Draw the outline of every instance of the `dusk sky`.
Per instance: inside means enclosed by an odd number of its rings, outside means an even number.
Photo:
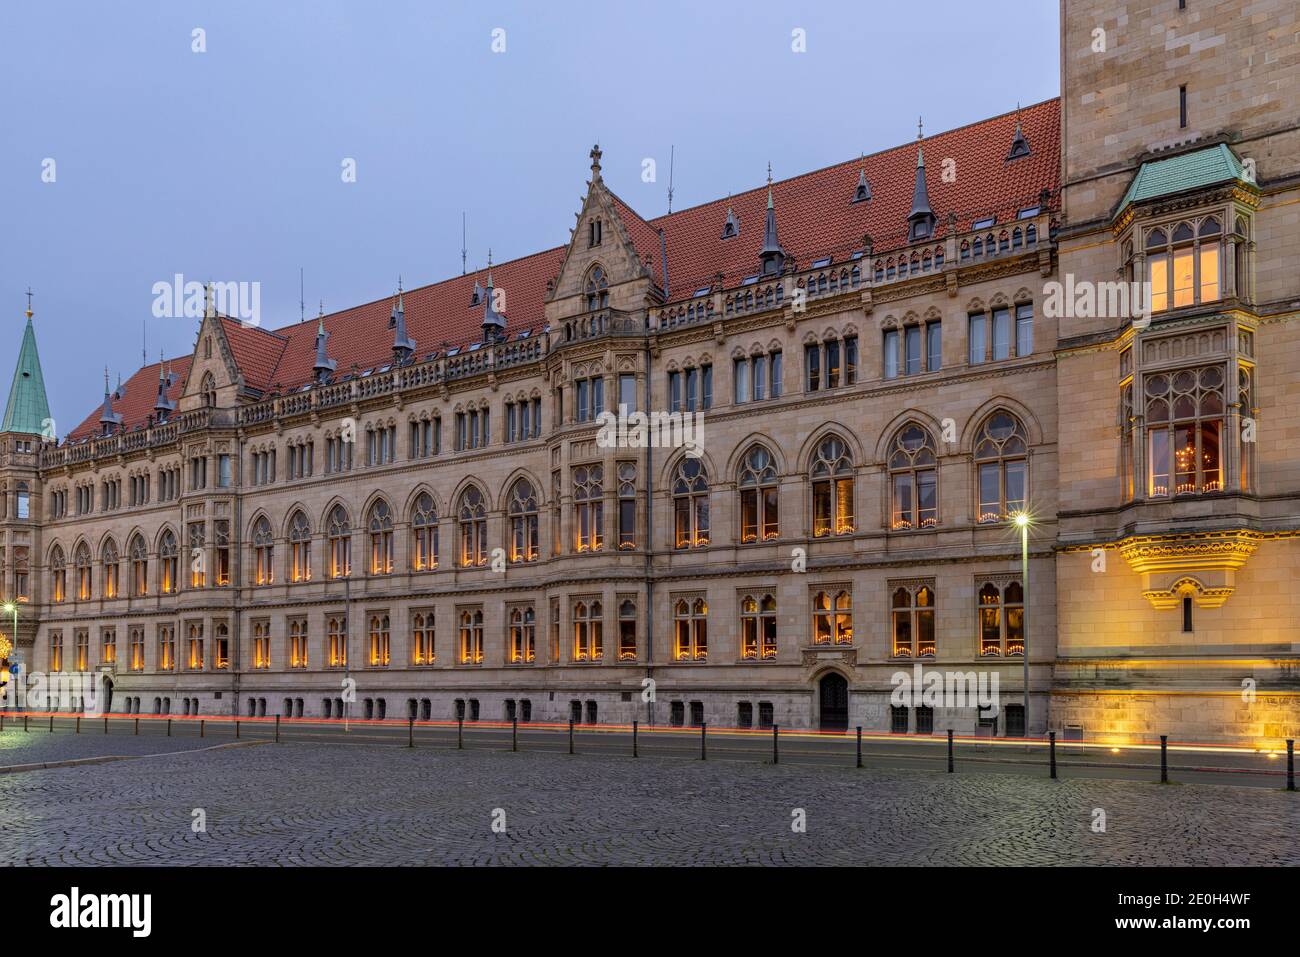
[[[909,141],[922,114],[929,135],[1059,94],[1057,0],[979,4],[946,0],[920,5],[784,2],[537,3],[159,2],[50,2],[0,5],[0,210],[0,356],[6,392],[21,334],[26,288],[33,288],[37,338],[60,439],[102,400],[103,365],[124,379],[140,365],[143,333],[151,360],[191,352],[196,320],[152,317],[153,283],[173,279],[260,282],[262,325],[273,328],[299,320],[299,268],[303,268],[308,316],[388,296],[400,275],[408,288],[461,273],[461,213],[468,215],[468,266],[509,259],[566,242],[589,174],[588,150],[599,140],[606,183],[647,218],[666,210],[670,148],[676,146],[674,210],[760,185],[769,161],[779,179]],[[192,52],[194,29],[205,30],[206,52]],[[645,159],[656,161],[656,182],[642,182]],[[792,51],[794,30],[804,30],[807,52]],[[342,164],[356,162],[356,182],[343,182]],[[504,52],[493,52],[493,30],[504,30]]]

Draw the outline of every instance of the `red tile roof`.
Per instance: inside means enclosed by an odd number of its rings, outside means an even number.
[[[974,221],[996,215],[1000,224],[1014,218],[1017,210],[1036,205],[1044,188],[1055,196],[1059,185],[1060,103],[1055,99],[929,137],[924,142],[929,199],[938,221],[935,238],[945,236],[949,212],[957,214],[958,230],[967,230]],[[861,248],[864,235],[871,234],[877,256],[906,244],[918,146],[915,142],[772,183],[780,243],[801,268],[826,255],[840,261]],[[726,288],[757,272],[767,195],[765,185],[753,190],[646,221],[616,196],[615,206],[643,263],[653,263],[656,282],[662,282],[659,229],[665,233],[671,299],[681,299],[709,284],[720,271]],[[246,385],[261,392],[291,391],[312,380],[317,322],[313,319],[271,331],[223,319],[224,327]],[[474,284],[487,285],[484,270],[404,292],[404,305],[409,334],[416,342],[418,356],[481,339],[482,306],[470,306]],[[327,349],[340,375],[389,363],[393,332],[387,327],[394,299],[386,297],[323,317],[329,337]],[[492,267],[496,288],[504,291],[508,335],[543,326],[547,282],[559,274],[567,247],[557,247]],[[156,363],[134,373],[115,407],[129,430],[143,425],[153,409],[159,368]],[[1018,118],[1031,148],[1031,155],[1007,162]],[[76,441],[98,432],[99,407],[67,437]],[[169,363],[178,376],[168,395],[176,399],[191,361],[188,355]],[[866,172],[873,199],[850,203],[862,169]],[[721,233],[729,205],[740,223],[738,236],[724,240]]]

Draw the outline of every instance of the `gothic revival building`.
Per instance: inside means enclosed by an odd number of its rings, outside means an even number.
[[[352,716],[629,722],[1017,734],[1046,728],[1095,736],[1271,740],[1300,733],[1300,590],[1300,468],[1296,461],[1300,287],[1292,261],[1300,247],[1300,137],[1294,16],[1238,17],[1228,2],[1166,0],[1123,15],[1101,0],[1072,0],[1063,10],[1063,97],[701,206],[646,220],[607,187],[595,147],[584,201],[567,245],[281,329],[249,327],[207,308],[191,354],[138,370],[61,442],[42,441],[47,413],[30,316],[3,426],[4,596],[20,603],[16,653],[38,671],[109,671],[115,711],[339,717],[353,679]],[[998,675],[1002,710],[891,703],[895,674],[927,668]],[[690,414],[692,443],[608,440],[605,412]],[[1130,281],[1152,283],[1148,311],[1124,298]],[[1200,55],[1191,62],[1165,36],[1188,36]],[[1019,513],[1031,518],[1023,566]]]

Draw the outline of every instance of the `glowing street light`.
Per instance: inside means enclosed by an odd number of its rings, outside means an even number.
[[[1022,617],[1022,653],[1024,704],[1024,735],[1028,738],[1030,729],[1030,706],[1028,644],[1028,612],[1030,593],[1028,555],[1028,533],[1033,521],[1028,511],[1022,509],[1011,516],[1013,524],[1020,530],[1022,551],[1022,584],[1023,594]]]

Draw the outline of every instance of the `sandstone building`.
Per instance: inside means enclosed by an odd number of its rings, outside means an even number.
[[[1297,456],[1300,320],[1300,44],[1290,3],[1213,0],[1069,0],[1062,6],[1062,97],[683,211],[645,220],[608,188],[594,147],[585,199],[567,245],[283,328],[248,327],[207,305],[191,354],[139,369],[61,442],[44,441],[46,406],[30,312],[3,426],[3,590],[19,608],[16,656],[38,671],[107,671],[116,711],[338,717],[354,681],[353,717],[698,724],[1021,735],[1028,673],[1029,733],[1277,742],[1300,732],[1300,460]],[[892,706],[893,676],[919,662],[927,669],[997,675],[1002,710],[983,719],[972,706]],[[698,449],[604,437],[602,412],[699,413]],[[1149,315],[1120,294],[1149,281]],[[1026,579],[1015,515],[1028,514]]]

